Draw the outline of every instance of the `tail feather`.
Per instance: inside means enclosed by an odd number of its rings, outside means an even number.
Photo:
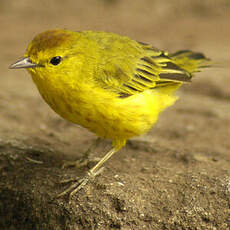
[[[179,66],[184,69],[189,73],[191,74],[195,72],[199,72],[201,70],[199,70],[200,68],[209,67],[210,65],[210,59],[206,58],[204,54],[198,52],[194,52],[189,50],[181,50],[169,55],[170,58]]]

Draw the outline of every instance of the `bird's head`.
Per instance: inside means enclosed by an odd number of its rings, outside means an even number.
[[[79,64],[80,67],[81,58],[78,58],[77,62],[72,59],[76,59],[77,53],[81,53],[81,51],[75,48],[80,34],[76,33],[66,30],[52,30],[46,31],[35,36],[33,40],[29,44],[25,54],[23,58],[12,64],[9,68],[14,69],[25,68],[30,72],[33,77],[33,79],[38,78],[52,78],[58,75],[67,76],[70,69],[73,69],[73,62],[76,67]]]

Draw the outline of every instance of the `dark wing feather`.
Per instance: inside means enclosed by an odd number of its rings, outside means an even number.
[[[155,48],[147,44],[140,43],[142,50],[142,56],[137,57],[134,62],[131,63],[132,67],[132,71],[126,71],[118,66],[114,66],[114,72],[106,73],[106,77],[104,77],[103,83],[104,83],[103,87],[111,90],[116,93],[121,97],[127,97],[144,91],[149,89],[153,89],[159,87],[167,87],[167,85],[177,84],[184,82],[191,82],[191,74],[176,64],[173,58],[169,57],[167,52],[162,51]],[[124,57],[123,62],[128,62]]]

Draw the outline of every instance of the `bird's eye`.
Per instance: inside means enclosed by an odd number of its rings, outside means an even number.
[[[54,57],[50,60],[51,65],[52,64],[53,65],[57,65],[61,62],[62,58],[60,56],[56,56]]]

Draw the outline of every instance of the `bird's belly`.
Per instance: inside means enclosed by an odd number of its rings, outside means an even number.
[[[95,98],[92,102],[89,98],[87,99],[77,98],[72,95],[69,97],[65,97],[57,95],[44,95],[43,93],[43,97],[53,110],[61,116],[67,120],[80,125],[88,129],[103,138],[113,139],[123,139],[125,140],[130,138],[144,133],[150,129],[152,125],[156,122],[158,115],[159,111],[154,107],[153,98],[149,102],[149,98],[143,97],[143,101],[137,100],[118,99],[114,100],[103,99]]]
[[[103,138],[106,138],[114,140],[126,140],[134,136],[140,135],[148,131],[157,120],[159,114],[162,110],[170,105],[175,101],[174,97],[170,98],[167,98],[163,95],[155,93],[149,90],[140,94],[134,95],[127,98],[116,98],[98,94],[93,95],[93,93],[85,95],[79,93],[75,95],[72,91],[71,94],[63,94],[58,93],[52,94],[47,94],[43,91],[41,93],[46,102],[47,102],[54,111],[67,120],[80,125],[88,129]]]

